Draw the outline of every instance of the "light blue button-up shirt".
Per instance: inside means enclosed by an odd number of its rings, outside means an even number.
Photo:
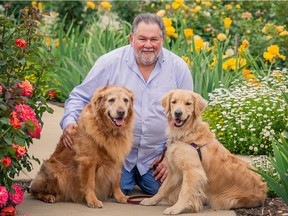
[[[126,170],[130,171],[136,165],[141,175],[145,174],[148,170],[150,165],[154,159],[161,155],[167,139],[166,132],[167,122],[165,113],[161,103],[161,97],[170,90],[178,88],[190,90],[193,90],[193,83],[189,68],[183,59],[162,47],[161,53],[155,66],[146,83],[136,63],[133,48],[128,45],[112,51],[98,58],[98,59],[82,83],[74,88],[69,97],[65,103],[65,112],[60,124],[62,129],[72,122],[76,122],[79,115],[84,106],[89,102],[95,90],[100,87],[110,84],[125,86],[133,92],[135,97],[134,107],[135,115],[134,136],[133,147],[130,153],[125,160],[124,166]]]

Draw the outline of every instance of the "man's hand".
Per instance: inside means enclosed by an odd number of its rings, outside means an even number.
[[[65,130],[64,128],[63,133],[61,137],[63,141],[63,145],[64,143],[65,147],[72,148],[72,144],[73,144],[71,137],[71,136],[75,131],[76,129],[77,131],[78,124],[76,123],[72,123],[65,127]]]
[[[152,163],[149,168],[152,169],[154,168],[154,170],[152,174],[155,178],[156,181],[160,181],[160,183],[164,183],[163,182],[166,178],[168,173],[166,160],[165,159],[161,161],[161,156],[157,158],[152,162]]]

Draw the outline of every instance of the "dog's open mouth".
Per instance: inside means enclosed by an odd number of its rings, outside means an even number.
[[[125,121],[124,118],[113,118],[110,114],[109,112],[109,116],[111,120],[114,124],[115,126],[119,127],[123,125]]]
[[[177,119],[173,119],[170,124],[172,126],[178,127],[182,127],[187,121],[190,116],[190,114],[185,120]]]

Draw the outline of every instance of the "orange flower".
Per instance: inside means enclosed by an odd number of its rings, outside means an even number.
[[[23,96],[27,96],[28,97],[32,94],[33,90],[33,87],[29,81],[25,80],[26,81],[22,81],[21,85],[20,83],[19,86],[21,89],[21,93],[19,93]]]
[[[17,129],[22,127],[20,120],[17,118],[10,118],[10,125],[14,127],[13,128]]]
[[[9,206],[4,208],[3,208],[1,212],[1,215],[9,216],[13,216],[16,215],[16,210],[13,206]]]
[[[25,48],[27,44],[28,43],[24,40],[20,38],[19,38],[15,40],[16,47],[17,46],[21,48]]]
[[[12,144],[12,146],[16,151],[17,154],[16,157],[19,158],[25,155],[26,151],[26,150],[25,146],[21,146],[14,144]]]

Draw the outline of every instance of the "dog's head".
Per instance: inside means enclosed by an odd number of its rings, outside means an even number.
[[[132,122],[133,116],[133,107],[134,97],[132,92],[125,87],[115,86],[110,85],[97,89],[93,96],[91,101],[93,106],[94,106],[93,110],[96,110],[95,115],[97,115],[96,119],[101,120],[107,125],[111,125],[118,128]]]
[[[191,91],[179,89],[175,89],[165,94],[161,101],[165,111],[167,115],[169,126],[172,127],[181,128],[187,126],[185,125],[190,125],[195,121],[200,117],[202,112],[203,112],[207,105],[206,101],[198,94]]]

